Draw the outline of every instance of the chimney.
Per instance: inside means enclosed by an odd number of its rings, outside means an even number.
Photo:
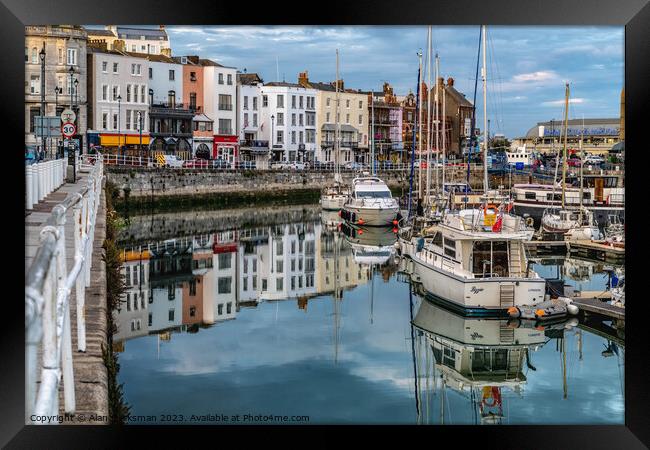
[[[305,72],[300,72],[298,76],[298,84],[299,84],[304,87],[309,87],[308,71],[303,71]]]
[[[112,49],[116,51],[125,52],[126,50],[125,41],[120,39],[117,39],[113,42]]]
[[[451,77],[450,76],[447,80],[447,86],[452,86],[453,88],[454,83],[454,79]]]

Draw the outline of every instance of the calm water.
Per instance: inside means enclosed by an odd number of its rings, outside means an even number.
[[[152,416],[131,423],[218,423],[239,414],[239,423],[488,424],[622,424],[624,420],[624,343],[610,323],[586,324],[568,323],[540,329],[499,320],[464,319],[420,297],[418,288],[398,271],[398,261],[390,247],[395,238],[391,230],[369,230],[350,239],[326,224],[330,216],[321,219],[202,233],[163,240],[157,237],[125,247],[129,299],[116,315],[120,370],[119,379],[133,416]],[[601,264],[572,260],[557,260],[534,266],[537,271],[547,278],[561,277],[582,290],[604,290],[608,279]],[[285,423],[264,416],[288,416]],[[209,421],[196,422],[193,415]],[[151,229],[157,230],[154,216]]]

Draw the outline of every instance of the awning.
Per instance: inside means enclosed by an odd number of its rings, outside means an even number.
[[[99,142],[101,146],[106,147],[115,147],[119,145],[139,145],[140,141],[144,145],[148,145],[150,141],[150,137],[147,135],[142,135],[142,141],[140,139],[140,135],[125,135],[123,134],[119,136],[115,134],[100,134],[99,138]]]
[[[360,132],[356,128],[350,125],[346,124],[340,124],[340,131],[345,132]],[[334,124],[327,123],[322,126],[321,130],[324,131],[336,131],[336,125]]]

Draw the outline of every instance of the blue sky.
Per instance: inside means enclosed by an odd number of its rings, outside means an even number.
[[[569,27],[489,26],[488,31],[488,115],[491,133],[502,133],[509,137],[522,136],[538,122],[563,117],[564,82],[571,83],[571,105],[569,111],[571,118],[619,117],[621,91],[624,79],[624,27]],[[308,69],[310,80],[329,81],[335,79],[335,49],[340,50],[340,73],[346,87],[379,90],[384,81],[390,81],[397,94],[403,95],[417,87],[418,51],[426,52],[427,26],[168,26],[168,30],[174,55],[199,55],[242,70],[259,73],[265,81],[276,81],[276,57],[280,80],[296,82],[298,72]],[[441,77],[454,77],[456,87],[471,100],[473,96],[479,31],[479,26],[433,26],[433,49],[439,53]],[[482,124],[482,92],[479,78],[477,97],[477,123]]]

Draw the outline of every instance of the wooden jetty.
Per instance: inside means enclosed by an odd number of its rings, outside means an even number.
[[[532,256],[538,256],[552,254],[564,254],[574,256],[582,257],[586,259],[610,262],[622,262],[625,257],[625,249],[620,247],[615,247],[600,241],[580,240],[568,241],[560,240],[556,241],[546,240],[533,240],[525,242],[526,248],[530,251]]]
[[[575,297],[572,299],[574,304],[579,307],[580,310],[585,312],[598,314],[604,316],[620,320],[625,320],[625,308],[617,307],[603,301],[611,299],[611,292],[606,292],[598,293],[590,291],[583,291],[579,297]]]

